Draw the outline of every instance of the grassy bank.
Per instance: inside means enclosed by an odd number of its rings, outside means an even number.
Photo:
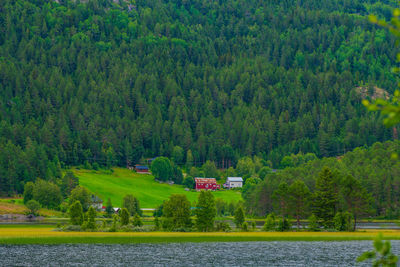
[[[97,171],[89,170],[72,170],[79,179],[80,184],[86,187],[91,191],[95,193],[105,201],[110,198],[114,206],[120,207],[124,195],[129,194],[135,195],[140,201],[142,208],[155,208],[165,200],[172,194],[185,194],[191,202],[196,201],[198,197],[198,192],[185,191],[183,185],[171,185],[157,182],[152,175],[142,174],[137,174],[127,169],[119,168],[113,168],[114,172]],[[238,201],[242,199],[240,192],[227,190],[213,192],[215,198],[221,198],[228,202],[233,201]]]
[[[191,242],[232,242],[255,241],[339,241],[362,240],[372,240],[381,232],[385,239],[400,240],[400,231],[376,231],[354,232],[251,232],[242,232],[222,233],[218,232],[208,233],[193,233],[159,232],[138,233],[126,232],[109,233],[97,232],[59,232],[55,231],[50,227],[30,227],[0,227],[0,244],[52,244],[75,243],[95,243],[118,244],[141,243]]]

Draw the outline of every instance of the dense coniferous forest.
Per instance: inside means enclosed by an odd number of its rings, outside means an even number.
[[[292,153],[314,153],[319,157],[340,155],[354,148],[398,137],[396,129],[385,129],[377,114],[368,113],[361,103],[363,97],[385,96],[396,88],[396,80],[391,71],[395,59],[394,38],[383,29],[369,23],[365,15],[372,13],[390,19],[392,1],[359,0],[211,1],[162,0],[158,1],[119,1],[93,0],[83,1],[1,0],[0,8],[0,194],[23,192],[23,183],[40,177],[46,180],[61,176],[61,168],[65,166],[87,164],[127,166],[139,162],[141,158],[163,155],[172,158],[174,151],[183,151],[182,164],[190,160],[195,166],[212,159],[220,169],[234,165],[240,157],[258,155],[279,168],[283,157]]]
[[[281,210],[277,200],[276,195],[283,183],[288,187],[300,179],[311,192],[316,192],[316,182],[322,170],[328,166],[332,174],[332,187],[337,195],[335,205],[335,212],[339,212],[345,210],[350,210],[353,215],[354,212],[346,201],[349,187],[353,191],[359,191],[358,197],[362,198],[367,196],[371,199],[365,199],[362,207],[358,212],[360,216],[367,217],[371,216],[391,219],[400,217],[400,161],[391,155],[400,153],[400,145],[399,141],[389,141],[384,143],[377,142],[369,148],[358,148],[339,157],[334,157],[312,160],[297,164],[293,163],[290,167],[278,172],[268,174],[264,179],[258,183],[248,183],[245,187],[243,194],[245,201],[245,205],[249,213],[261,216],[272,212],[285,215]],[[313,203],[308,203],[302,210],[303,219],[313,212]],[[288,200],[292,194],[288,189],[285,193],[285,199]],[[300,157],[303,155],[291,155],[292,158]]]

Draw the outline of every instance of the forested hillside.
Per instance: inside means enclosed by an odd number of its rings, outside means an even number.
[[[81,1],[1,0],[0,8],[0,193],[21,192],[24,182],[40,177],[47,179],[60,176],[60,167],[67,165],[92,164],[124,166],[138,162],[141,158],[161,155],[170,156],[174,150],[183,150],[183,163],[188,160],[197,165],[211,159],[220,167],[230,167],[241,156],[258,155],[278,166],[282,158],[290,153],[311,152],[319,156],[333,156],[363,145],[390,139],[395,135],[391,129],[385,129],[376,114],[368,113],[361,103],[361,99],[384,91],[393,92],[396,86],[395,76],[390,71],[395,59],[394,39],[384,30],[369,23],[365,16],[371,13],[390,18],[392,1],[346,0],[198,1],[165,0],[155,1],[117,1],[97,0]]]
[[[275,196],[274,192],[279,191],[280,183],[291,184],[300,179],[312,192],[316,192],[316,181],[321,171],[325,167],[329,167],[333,174],[333,186],[337,195],[336,212],[348,209],[345,196],[346,190],[363,192],[364,195],[370,195],[372,200],[358,212],[364,216],[369,215],[374,217],[378,216],[391,219],[400,217],[400,163],[398,159],[392,157],[393,153],[400,154],[400,141],[389,141],[384,143],[376,143],[371,147],[367,149],[363,148],[358,148],[350,152],[341,157],[326,158],[313,160],[297,166],[287,168],[279,172],[267,175],[263,181],[256,185],[248,185],[243,195],[246,202],[246,207],[250,213],[258,215],[264,215],[273,211],[279,214],[281,212]],[[311,212],[312,205],[308,206],[310,207],[302,209],[302,213],[307,216]],[[285,198],[290,200],[290,193],[288,193]],[[355,184],[347,184],[352,180]]]

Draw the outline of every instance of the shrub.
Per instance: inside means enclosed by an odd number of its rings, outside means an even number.
[[[88,211],[87,214],[88,221],[87,222],[87,229],[95,230],[96,229],[96,225],[95,220],[97,214],[95,208],[91,206]]]
[[[130,194],[126,195],[125,195],[122,202],[122,207],[127,209],[130,215],[132,216],[136,214],[137,213],[139,213],[139,215],[142,215],[142,212],[140,208],[140,204],[138,199],[132,195]]]
[[[158,218],[159,217],[155,217],[154,222],[154,228],[157,232],[160,228],[160,222]]]
[[[71,192],[71,194],[69,198],[70,203],[75,203],[73,202],[78,201],[81,203],[83,210],[83,211],[87,211],[89,207],[90,203],[90,193],[86,188],[81,186],[76,186]]]
[[[63,198],[59,187],[53,183],[38,179],[35,184],[34,186],[33,193],[33,199],[34,199],[40,203],[42,207],[53,208],[55,208],[59,206],[62,202]]]
[[[318,221],[317,217],[313,214],[308,218],[309,223],[308,226],[308,230],[311,231],[318,231],[319,229]]]
[[[229,224],[225,222],[219,222],[221,223],[217,223],[216,229],[217,231],[230,232],[232,230]]]
[[[112,227],[108,230],[111,232],[116,232],[117,228],[118,217],[119,217],[118,215],[114,214],[113,216],[113,220]]]
[[[29,210],[30,214],[36,215],[37,213],[40,209],[40,204],[36,201],[32,199],[25,203],[26,206]]]
[[[234,216],[234,221],[237,228],[241,227],[244,222],[245,218],[244,211],[242,207],[243,206],[239,206],[236,210]]]
[[[291,229],[291,225],[289,221],[285,218],[281,218],[278,222],[277,231],[284,232],[282,231],[287,231]]]
[[[80,225],[66,225],[63,229],[63,231],[82,231],[82,229]]]
[[[120,222],[122,226],[130,224],[129,223],[129,213],[127,209],[126,208],[122,208],[121,211],[120,215],[121,219],[121,222]]]
[[[83,221],[83,212],[81,203],[78,201],[74,201],[76,202],[72,204],[69,209],[70,221],[71,224],[74,225],[82,225]]]
[[[255,231],[256,229],[256,222],[254,221],[252,221],[252,230]]]
[[[337,212],[334,218],[334,224],[335,230],[340,231],[352,231],[354,230],[353,225],[353,216],[348,212]]]
[[[133,223],[132,221],[133,226],[139,227],[143,226],[143,223],[139,215],[136,213],[133,219]]]
[[[264,225],[263,228],[264,231],[274,231],[276,228],[275,215],[272,213],[271,213],[267,216],[266,221]]]
[[[248,230],[248,224],[249,223],[245,222],[241,224],[243,225],[241,227],[242,231],[247,232]]]
[[[33,193],[34,187],[34,183],[30,182],[27,182],[24,187],[23,202],[26,203],[30,200],[33,199]]]

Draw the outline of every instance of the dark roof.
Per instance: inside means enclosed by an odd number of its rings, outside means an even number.
[[[148,170],[149,169],[148,166],[136,165],[135,168],[139,170]]]

